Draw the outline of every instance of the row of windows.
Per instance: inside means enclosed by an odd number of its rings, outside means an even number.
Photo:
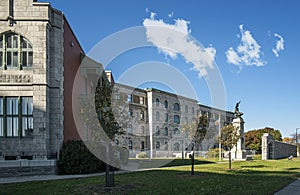
[[[32,67],[33,63],[33,52],[32,45],[29,43],[30,42],[20,35],[13,33],[9,32],[11,33],[5,33],[1,35],[0,36],[0,68],[3,69],[7,69],[16,68],[21,69],[25,68]]]
[[[133,149],[133,142],[134,141],[130,140],[128,142],[128,149],[131,150]],[[140,148],[142,150],[146,149],[145,148],[145,142],[143,141],[141,141]],[[117,139],[116,138],[115,142],[118,146],[119,144],[119,140]]]
[[[145,118],[145,112],[141,110],[139,114],[140,116],[138,117],[142,120],[146,119]],[[133,117],[133,110],[131,109],[129,109],[128,114],[130,117]]]
[[[145,105],[146,101],[145,103],[145,97],[135,95],[129,94],[128,93],[127,101],[131,103],[142,104],[140,105]]]
[[[179,103],[174,103],[173,106],[173,110],[176,111],[180,111],[180,107]],[[167,108],[165,109],[169,108],[169,105],[167,100],[165,100],[164,103],[164,108]],[[156,107],[159,107],[160,106],[160,102],[159,98],[156,98]]]
[[[174,116],[173,120],[174,118],[174,123],[179,124],[180,124],[180,116],[178,115],[174,115]],[[158,112],[156,112],[156,121],[159,121],[160,119],[160,113]],[[169,118],[167,113],[165,113],[165,120],[164,118],[165,122],[168,122]]]
[[[32,97],[0,97],[0,137],[11,137],[26,136],[30,136],[30,135],[33,130],[33,102]]]
[[[175,143],[173,146],[173,151],[181,151],[180,148],[180,144],[179,143]],[[160,149],[161,149],[161,145],[160,141],[157,141],[155,147],[157,150]],[[168,150],[168,143],[166,140],[164,143],[164,150]]]
[[[128,134],[133,135],[133,129],[131,124],[128,125],[128,131],[127,129]],[[144,135],[145,133],[145,127],[143,126],[141,126],[141,134]]]
[[[162,135],[168,136],[169,134],[168,126],[167,128],[166,126],[163,130]],[[174,128],[173,133],[173,135],[179,135],[180,134],[180,130],[178,128]],[[160,135],[161,134],[159,126],[156,126],[155,136],[156,135]]]

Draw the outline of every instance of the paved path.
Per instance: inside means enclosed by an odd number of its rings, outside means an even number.
[[[300,178],[298,179],[292,183],[288,185],[281,190],[275,193],[274,195],[299,195],[300,193]]]

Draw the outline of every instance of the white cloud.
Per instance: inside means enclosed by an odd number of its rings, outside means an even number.
[[[150,17],[153,21],[156,15],[156,13],[152,12],[150,13]]]
[[[282,36],[276,33],[274,35],[277,39],[276,45],[275,48],[272,49],[272,52],[276,55],[274,56],[279,57],[279,51],[284,50],[284,40]]]
[[[173,17],[174,13],[172,12],[168,14],[168,17],[171,18]]]
[[[191,31],[188,26],[190,22],[183,19],[175,19],[174,24],[170,24],[166,23],[161,19],[160,20],[154,19],[153,15],[155,16],[152,12],[150,18],[144,19],[143,24],[146,29],[146,34],[148,41],[152,43],[157,47],[160,52],[173,59],[176,59],[178,54],[182,55],[187,63],[193,63],[193,70],[197,71],[199,76],[206,76],[208,68],[213,69],[214,67],[214,60],[216,53],[216,49],[210,45],[209,47],[205,48],[199,44],[199,43],[192,39],[190,35]]]
[[[238,66],[239,66],[241,69],[243,65],[250,66],[263,66],[267,63],[266,62],[262,60],[263,53],[262,53],[260,49],[261,47],[253,37],[250,32],[251,31],[245,30],[243,29],[243,25],[239,25],[241,36],[238,37],[242,40],[241,41],[237,48],[235,49],[231,47],[226,51],[227,62]]]
[[[145,11],[147,13],[149,13],[149,8],[146,8]]]

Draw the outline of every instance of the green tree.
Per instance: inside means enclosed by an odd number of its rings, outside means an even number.
[[[209,121],[207,116],[206,113],[199,116],[198,121],[196,120],[189,124],[184,124],[182,128],[184,133],[185,132],[188,136],[188,137],[192,139],[192,148],[193,152],[191,156],[191,174],[194,175],[194,151],[195,147],[198,147],[204,139],[206,135],[208,126],[209,125]]]
[[[229,125],[223,126],[221,129],[221,134],[218,141],[222,144],[223,147],[227,148],[228,151],[229,149],[229,169],[231,169],[231,160],[232,162],[231,155],[231,149],[236,145],[238,140],[239,140],[240,136],[239,137],[238,129],[231,124]]]
[[[268,133],[275,139],[273,140],[282,141],[282,136],[279,130],[275,130],[274,128],[266,127],[265,128],[256,130],[251,130],[245,133],[245,147],[251,149],[251,150],[255,150],[258,152],[256,153],[261,153],[261,138],[264,133]]]

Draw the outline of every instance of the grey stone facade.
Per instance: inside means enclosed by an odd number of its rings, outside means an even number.
[[[273,139],[273,137],[267,133],[264,133],[262,137],[262,160],[276,159],[287,158],[291,156],[296,157],[297,155],[297,149],[296,145],[294,145],[277,141]]]
[[[14,156],[19,160],[22,156],[26,156],[35,160],[45,160],[57,156],[58,152],[63,140],[63,111],[64,107],[63,100],[63,83],[64,79],[63,74],[64,70],[63,61],[63,30],[64,20],[62,12],[56,10],[51,7],[49,3],[34,2],[33,0],[22,0],[14,1],[13,5],[10,5],[8,0],[2,0],[0,3],[0,35],[11,33],[24,38],[30,42],[33,52],[33,62],[32,67],[20,68],[21,67],[11,68],[1,67],[0,72],[0,97],[32,97],[33,101],[33,130],[30,136],[26,136],[19,132],[17,136],[10,137],[6,136],[0,137],[0,159],[5,159],[6,156]],[[3,58],[4,66],[7,61]],[[10,8],[13,14],[9,13]]]
[[[200,114],[207,113],[210,121],[208,132],[212,134],[217,134],[220,127],[233,121],[234,113],[221,110],[199,104],[197,100],[185,97],[160,90],[151,88],[147,89],[140,89],[121,84],[115,84],[113,99],[117,99],[116,103],[113,105],[116,117],[121,126],[125,130],[125,135],[116,137],[116,143],[130,149],[130,157],[135,158],[138,154],[142,152],[146,153],[147,157],[153,158],[160,157],[180,157],[189,152],[192,141],[191,137],[183,131],[183,124],[190,124],[196,120]],[[204,140],[196,151],[207,151],[216,144],[214,138],[210,138]]]

